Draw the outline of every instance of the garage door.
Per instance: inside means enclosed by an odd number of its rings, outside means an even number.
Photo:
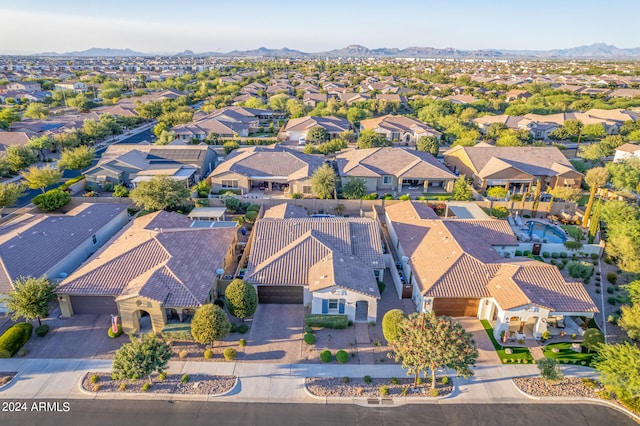
[[[118,312],[117,306],[114,297],[106,296],[71,296],[70,298],[74,314],[92,314],[96,315],[100,314],[117,314]]]
[[[258,291],[259,303],[274,304],[303,304],[303,287],[299,286],[258,286]]]
[[[480,299],[472,298],[436,298],[434,301],[433,310],[436,315],[443,315],[455,317],[476,317],[478,314],[478,310]]]

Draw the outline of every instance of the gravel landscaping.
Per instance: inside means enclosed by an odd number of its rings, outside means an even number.
[[[160,381],[157,375],[153,375],[153,384],[145,393],[169,394],[210,395],[217,395],[230,391],[235,386],[236,380],[236,376],[216,376],[199,374],[189,375],[189,380],[186,384],[181,381],[182,375],[176,374],[169,374],[165,380]],[[108,392],[141,393],[145,392],[142,388],[149,380],[139,380],[135,381],[125,380],[112,380],[110,373],[87,373],[83,380],[82,385],[85,390],[93,392]],[[95,374],[98,376],[98,380],[95,384],[91,383],[91,377]],[[120,386],[126,385],[124,389]]]
[[[412,389],[414,378],[398,378],[397,383],[392,384],[390,378],[372,378],[370,383],[366,383],[363,378],[349,378],[348,383],[345,383],[345,378],[327,377],[312,377],[305,380],[306,387],[310,393],[316,396],[327,397],[378,397],[382,396],[380,390],[381,386],[387,386],[389,393],[385,396],[392,397],[406,396],[408,397],[441,396],[450,394],[454,390],[450,380],[447,385],[441,384],[441,378],[438,379],[437,387],[438,395],[431,395],[431,389],[430,380],[426,380],[414,390]],[[407,389],[406,395],[402,395],[402,389]]]
[[[546,381],[539,377],[531,378],[514,378],[513,382],[520,390],[532,396],[539,397],[567,397],[590,398],[599,398],[596,392],[600,389],[597,387],[590,387],[586,385],[581,378],[565,378],[561,381],[554,383]]]

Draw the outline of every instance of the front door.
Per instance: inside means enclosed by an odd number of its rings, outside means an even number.
[[[404,283],[403,285],[402,294],[402,298],[404,299],[411,298],[412,296],[412,287],[410,283]]]
[[[533,243],[532,254],[535,255],[539,255],[541,250],[542,244],[540,243],[535,243],[534,245]]]

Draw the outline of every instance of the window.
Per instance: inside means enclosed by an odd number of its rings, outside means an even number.
[[[383,184],[388,185],[392,184],[392,181],[393,177],[391,176],[386,175],[384,176],[383,177]]]
[[[328,307],[330,311],[333,310],[337,310],[338,308],[338,300],[336,299],[330,299],[328,302]]]
[[[95,234],[92,236],[92,240],[94,245],[97,244],[97,238]]]
[[[222,188],[238,188],[238,181],[236,180],[222,180],[221,184]]]
[[[312,187],[309,185],[303,185],[302,188],[302,193],[306,195],[308,195],[312,194]]]

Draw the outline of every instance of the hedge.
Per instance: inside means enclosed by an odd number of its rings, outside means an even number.
[[[330,315],[315,314],[305,317],[305,325],[313,327],[320,327],[338,329],[343,329],[347,328],[348,324],[348,319],[346,315]]]
[[[17,323],[6,330],[0,337],[0,358],[11,358],[21,347],[25,345],[30,338],[34,327],[28,323]]]

